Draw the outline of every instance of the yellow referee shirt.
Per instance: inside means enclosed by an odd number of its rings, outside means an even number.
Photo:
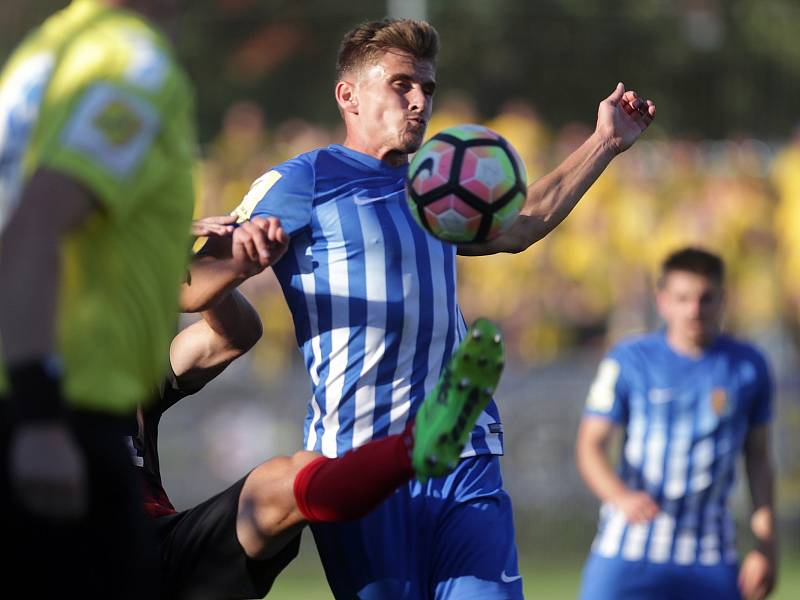
[[[58,347],[65,369],[65,395],[72,404],[86,409],[126,412],[148,397],[162,377],[170,340],[175,331],[178,288],[190,250],[189,230],[193,207],[192,167],[196,148],[192,92],[188,79],[175,60],[168,42],[139,15],[91,0],[74,0],[70,6],[49,18],[17,47],[0,76],[0,230],[9,219],[29,178],[40,167],[59,171],[82,183],[93,193],[99,209],[64,242],[58,322]]]

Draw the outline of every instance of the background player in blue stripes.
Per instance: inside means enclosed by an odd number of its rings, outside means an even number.
[[[243,221],[258,216],[278,216],[291,239],[287,255],[274,268],[293,316],[297,339],[311,377],[313,391],[305,424],[305,448],[333,457],[373,439],[401,432],[434,385],[450,355],[468,330],[456,299],[455,255],[522,251],[555,228],[615,156],[632,145],[655,117],[655,106],[620,84],[599,106],[596,131],[554,171],[531,185],[523,213],[507,235],[486,245],[457,248],[432,238],[416,225],[406,206],[404,185],[408,156],[420,147],[431,114],[439,36],[429,23],[409,20],[387,20],[362,24],[346,34],[338,52],[335,98],[347,131],[344,143],[307,152],[273,168],[258,179],[235,212]],[[518,571],[510,499],[504,491],[497,456],[503,453],[501,420],[494,401],[481,414],[456,470],[447,477],[409,483],[369,516],[353,523],[313,525],[312,529],[330,585],[337,598],[511,598],[523,595]]]
[[[723,306],[723,260],[701,249],[685,248],[669,256],[662,265],[657,296],[659,311],[667,326],[662,330],[624,341],[614,347],[601,364],[590,391],[577,440],[577,466],[590,489],[603,501],[599,528],[584,571],[581,594],[582,600],[641,599],[762,599],[771,591],[775,580],[777,546],[774,528],[773,481],[769,439],[772,395],[772,383],[765,358],[755,347],[719,333]],[[750,525],[756,544],[738,568],[734,523],[727,504],[735,479],[736,460],[743,451],[753,508]],[[618,472],[613,471],[605,450],[614,433],[621,428],[626,433]]]

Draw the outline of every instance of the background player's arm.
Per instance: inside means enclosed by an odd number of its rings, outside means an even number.
[[[605,417],[585,414],[580,424],[576,444],[576,461],[579,472],[588,487],[600,500],[614,505],[624,513],[629,522],[643,522],[651,520],[658,512],[658,507],[654,501],[646,492],[629,489],[613,469],[608,454],[608,444],[620,427],[613,421]]]
[[[231,235],[212,235],[191,263],[188,280],[181,288],[180,304],[182,312],[200,312],[207,310],[246,280],[274,264],[282,257],[287,248],[289,240],[281,225],[280,220],[274,217],[257,217],[239,224]],[[232,225],[237,218],[233,217],[212,217],[222,220],[221,226]]]
[[[228,293],[211,308],[202,312],[202,319],[185,328],[173,339],[170,349],[170,362],[180,390],[191,393],[197,391],[223,371],[230,363],[248,351],[260,339],[263,330],[258,314],[239,291],[234,290]]]
[[[85,461],[71,431],[61,418],[62,404],[57,380],[49,382],[42,368],[47,357],[54,354],[56,310],[61,266],[60,250],[63,237],[83,223],[95,209],[91,193],[74,179],[55,171],[42,169],[34,174],[24,190],[18,207],[0,238],[0,339],[12,386],[12,401],[21,417],[10,447],[10,477],[20,499],[32,512],[58,518],[78,517],[86,510],[87,497]]]
[[[745,443],[745,462],[747,477],[753,508],[751,519],[751,530],[756,542],[756,547],[744,557],[740,571],[739,583],[743,596],[748,600],[765,598],[775,585],[778,549],[775,527],[774,494],[774,474],[771,460],[769,426],[765,424],[751,429]]]
[[[471,244],[459,246],[459,253],[465,255],[484,255],[502,252],[519,253],[544,237],[566,218],[581,198],[606,168],[613,158],[630,147],[655,118],[656,107],[650,100],[644,101],[633,91],[625,91],[624,86],[620,83],[611,95],[600,103],[595,131],[585,142],[554,170],[528,186],[527,199],[516,221],[506,233],[496,240],[483,244]]]

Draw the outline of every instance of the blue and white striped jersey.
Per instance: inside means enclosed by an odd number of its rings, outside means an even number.
[[[456,299],[455,247],[431,237],[415,223],[406,205],[404,180],[407,166],[392,167],[375,158],[335,144],[298,156],[275,167],[258,179],[235,212],[242,220],[261,215],[279,217],[292,242],[287,253],[274,268],[293,316],[297,339],[312,381],[312,394],[305,423],[305,448],[333,457],[375,438],[401,432],[429,391],[435,386],[441,371],[467,329]],[[496,405],[492,401],[480,418],[463,455],[502,454],[502,429]]]
[[[711,565],[736,562],[735,529],[727,502],[735,480],[736,463],[749,430],[771,420],[772,384],[767,364],[761,353],[754,347],[721,335],[701,357],[691,358],[677,353],[668,345],[665,332],[660,331],[626,341],[616,346],[601,363],[586,403],[586,414],[606,416],[626,429],[618,473],[628,487],[648,492],[660,506],[659,515],[649,523],[629,524],[619,510],[608,504],[601,506],[599,529],[592,548],[592,552],[605,557],[659,563]]]

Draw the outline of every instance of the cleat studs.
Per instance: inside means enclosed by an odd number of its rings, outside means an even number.
[[[471,382],[468,378],[464,378],[460,380],[458,384],[458,388],[461,390],[466,389],[471,383]]]
[[[472,333],[472,338],[476,340],[478,340],[482,337],[482,333],[478,329],[474,329]]]
[[[435,455],[431,455],[427,457],[426,456],[425,462],[430,466],[435,466],[438,462],[438,457]]]
[[[496,333],[493,338],[493,342],[496,344],[500,344],[500,343],[502,340],[502,338],[500,334],[498,333]]]

